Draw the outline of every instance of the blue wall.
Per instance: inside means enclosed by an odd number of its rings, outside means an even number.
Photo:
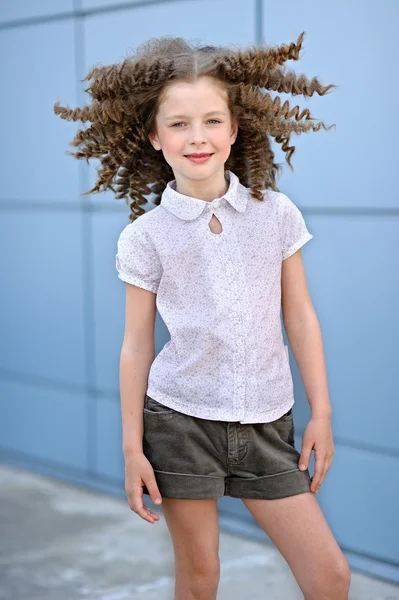
[[[368,0],[367,5],[341,0],[323,5],[315,0],[274,2],[267,0],[209,0],[113,2],[109,0],[38,0],[33,3],[16,0],[0,6],[0,64],[2,132],[0,207],[1,313],[0,389],[0,457],[5,461],[118,494],[124,495],[118,387],[119,354],[124,326],[124,286],[115,275],[116,239],[127,222],[128,208],[109,194],[80,198],[93,182],[96,170],[64,154],[79,124],[66,123],[52,113],[56,99],[75,107],[87,102],[81,80],[94,63],[112,63],[150,37],[168,34],[200,39],[210,43],[243,45],[263,41],[271,45],[294,41],[304,29],[306,34],[300,61],[288,67],[340,86],[324,98],[286,97],[329,124],[336,123],[337,129],[295,137],[294,174],[286,167],[278,186],[301,208],[314,238],[303,250],[311,294],[322,327],[328,370],[336,451],[334,463],[317,497],[327,518],[352,567],[399,582],[399,544],[397,508],[399,485],[398,391],[398,350],[399,324],[396,307],[399,290],[397,259],[399,248],[396,138],[399,128],[395,118],[399,88],[395,52],[399,29],[399,6],[396,0]],[[240,501],[226,498],[220,501],[222,524],[264,539]],[[295,418],[298,449],[310,412],[295,362],[291,356],[296,392]],[[157,313],[156,353],[169,338],[166,328]],[[284,155],[276,148],[277,161],[284,162]]]

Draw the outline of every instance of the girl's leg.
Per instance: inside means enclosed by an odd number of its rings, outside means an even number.
[[[162,498],[162,509],[171,537],[174,549],[175,565],[175,600],[215,600],[220,576],[219,547],[219,529],[217,503],[217,499],[178,499]]]
[[[299,586],[306,600],[347,600],[350,581],[350,570],[349,565],[331,531],[315,496],[310,491],[283,498],[270,500],[241,498],[243,502],[258,524],[270,538],[288,563]]]

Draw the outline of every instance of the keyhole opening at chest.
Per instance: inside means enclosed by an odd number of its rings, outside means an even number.
[[[223,230],[221,223],[217,217],[213,214],[211,219],[208,224],[209,227],[212,233],[216,234],[220,234]]]

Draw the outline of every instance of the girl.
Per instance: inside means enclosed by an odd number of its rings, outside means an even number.
[[[281,68],[288,59],[298,60],[304,33],[293,43],[275,48],[256,47],[243,50],[197,45],[171,37],[150,40],[120,64],[93,68],[87,77],[92,103],[81,109],[53,106],[62,119],[90,121],[92,125],[77,132],[71,144],[80,148],[73,157],[101,159],[97,183],[87,194],[112,189],[117,198],[128,198],[131,222],[120,233],[116,263],[119,277],[126,283],[126,321],[120,360],[120,386],[126,492],[131,509],[151,524],[159,520],[159,515],[143,504],[143,493],[162,508],[174,547],[177,600],[215,599],[220,575],[217,499],[225,495],[239,498],[286,559],[306,599],[347,600],[350,580],[349,566],[323,515],[315,496],[331,465],[334,452],[330,404],[320,328],[307,288],[301,248],[312,237],[297,206],[275,186],[280,166],[274,162],[271,137],[282,146],[288,165],[295,148],[289,144],[291,134],[328,129],[323,122],[315,124],[309,111],[271,97],[264,89],[308,96],[326,94],[331,87]],[[295,448],[292,406],[294,401],[288,350],[283,341],[280,313],[281,307],[287,336],[302,377],[311,409],[311,418],[305,429],[301,453]],[[154,358],[154,330],[157,307],[172,337]],[[312,449],[315,453],[315,472],[311,479],[308,469]],[[152,193],[155,209],[146,212],[142,207]]]

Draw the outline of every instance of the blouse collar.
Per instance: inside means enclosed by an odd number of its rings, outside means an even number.
[[[217,208],[224,198],[239,212],[244,212],[247,206],[248,194],[247,188],[241,184],[237,176],[232,171],[226,170],[225,174],[229,182],[229,186],[227,191],[222,197],[209,201],[187,196],[176,191],[176,180],[169,181],[162,194],[160,205],[176,216],[184,220],[193,220],[200,216],[208,204],[211,208]]]

